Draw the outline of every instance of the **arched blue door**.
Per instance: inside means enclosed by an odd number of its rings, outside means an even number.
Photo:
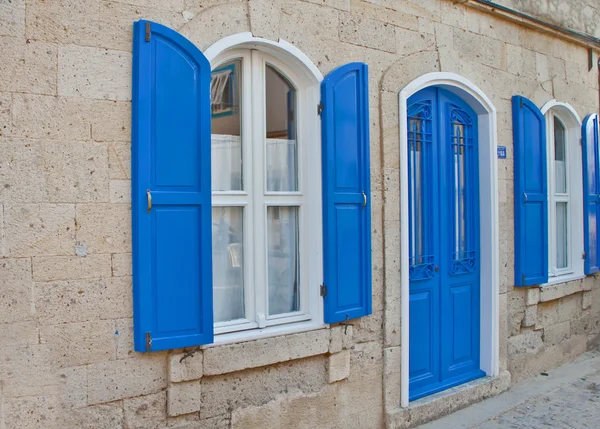
[[[409,398],[413,400],[486,375],[480,368],[480,269],[477,116],[467,103],[454,94],[444,89],[432,87],[421,91],[411,97],[408,102],[409,222],[410,333]]]

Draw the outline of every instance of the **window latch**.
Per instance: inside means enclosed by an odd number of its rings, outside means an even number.
[[[528,201],[528,197],[527,193],[523,193],[524,199],[524,203],[527,203]]]
[[[364,209],[366,207],[367,203],[367,197],[364,191],[361,191],[363,198],[363,203],[362,208]]]

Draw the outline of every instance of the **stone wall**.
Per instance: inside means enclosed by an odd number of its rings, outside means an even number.
[[[495,0],[496,3],[527,13],[555,24],[600,38],[600,4],[595,0],[571,0],[567,1],[559,0]]]
[[[600,282],[593,277],[548,289],[513,288],[513,184],[511,96],[520,92],[540,106],[552,98],[572,104],[580,116],[598,110],[597,70],[587,72],[587,49],[445,0],[119,0],[14,0],[0,4],[0,287],[0,429],[98,428],[252,428],[256,427],[357,428],[405,427],[505,389],[511,376],[515,381],[568,360],[597,343],[600,315]],[[208,347],[181,361],[184,352],[134,353],[132,336],[130,163],[132,22],[143,17],[179,30],[202,50],[225,36],[251,30],[255,36],[289,41],[303,51],[324,74],[349,61],[364,61],[369,65],[370,91],[373,266],[373,315],[352,322],[351,328],[337,327],[226,346]],[[500,377],[495,384],[475,387],[470,393],[419,411],[400,410],[400,252],[398,92],[415,78],[432,71],[454,72],[468,78],[486,93],[497,109],[499,144],[507,147],[508,159],[499,161],[500,277]]]

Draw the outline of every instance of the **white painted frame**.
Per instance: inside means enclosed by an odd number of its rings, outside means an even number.
[[[480,197],[480,247],[481,255],[480,278],[480,367],[487,375],[494,377],[499,374],[499,302],[498,205],[497,140],[497,112],[491,100],[474,84],[460,75],[446,72],[435,72],[423,75],[411,82],[400,91],[399,100],[400,156],[400,207],[401,297],[401,407],[407,407],[409,403],[409,266],[409,256],[408,169],[407,102],[410,96],[427,87],[437,86],[456,94],[471,106],[478,116],[478,126]]]
[[[547,135],[547,155],[549,220],[548,224],[549,244],[548,248],[549,252],[549,278],[548,283],[542,286],[560,283],[583,278],[584,274],[584,261],[582,257],[584,250],[584,238],[583,223],[576,220],[583,219],[583,190],[582,175],[581,119],[573,107],[567,103],[550,100],[541,109],[541,113],[545,116]],[[569,209],[568,235],[570,239],[568,249],[569,267],[559,270],[554,267],[556,263],[556,248],[554,232],[555,212],[555,201],[553,193],[555,179],[553,162],[554,152],[554,126],[553,122],[555,115],[566,128],[567,164],[567,180],[569,195],[568,205]]]
[[[297,117],[299,192],[282,195],[265,192],[262,203],[248,210],[253,217],[260,216],[266,218],[266,207],[270,205],[296,205],[299,197],[303,199],[299,213],[301,254],[305,257],[299,262],[308,269],[302,269],[305,274],[305,295],[301,295],[302,314],[287,318],[283,324],[280,317],[265,317],[264,323],[248,323],[245,331],[227,332],[231,327],[216,327],[214,345],[246,341],[273,336],[305,331],[323,327],[323,307],[319,289],[323,276],[321,172],[321,129],[316,107],[320,99],[320,86],[323,76],[316,66],[299,49],[283,40],[275,41],[254,37],[249,31],[226,37],[209,47],[204,53],[213,69],[234,58],[238,58],[246,51],[252,62],[260,61],[252,67],[265,67],[265,61],[272,65],[292,82],[297,91]],[[264,170],[263,163],[259,158],[263,155],[264,147],[250,151],[242,142],[244,163],[252,163],[254,169]],[[253,190],[250,184],[245,192],[221,193],[212,205],[228,205]],[[264,108],[264,94],[251,100],[242,96],[242,103],[247,113]],[[244,82],[264,93],[264,76],[258,80],[249,73],[246,66],[243,72]],[[260,141],[263,137],[259,127],[251,127],[252,115],[244,114],[242,126],[247,130],[254,129],[252,140]],[[255,269],[257,261],[245,259],[245,274]],[[253,234],[251,239],[266,242],[266,223],[263,234]],[[244,218],[244,241],[250,227]],[[260,51],[260,55],[250,55],[249,51]],[[302,171],[312,166],[319,166],[309,170],[310,174]]]

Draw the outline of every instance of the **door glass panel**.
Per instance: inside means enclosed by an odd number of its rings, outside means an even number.
[[[296,91],[288,80],[274,68],[267,64],[265,77],[266,95],[266,157],[267,191],[272,192],[289,192],[298,190],[297,164],[296,113]]]
[[[568,253],[567,249],[568,243],[567,219],[568,215],[567,207],[568,207],[566,202],[556,202],[556,243],[557,253],[556,260],[557,268],[564,268],[568,267]]]
[[[432,278],[434,274],[434,263],[431,243],[431,214],[430,210],[431,198],[429,187],[431,186],[431,172],[432,116],[431,102],[425,101],[409,105],[408,131],[409,179],[409,220],[410,224],[409,259],[409,276],[413,280]]]
[[[212,143],[211,147],[212,185],[212,191],[239,191],[243,189],[242,153],[241,134],[241,81],[242,63],[241,59],[237,59],[220,66],[212,72],[211,87],[211,115]]]
[[[213,272],[213,305],[215,322],[221,322],[244,318],[244,278],[243,241],[243,209],[239,207],[212,207],[212,250]]]
[[[556,193],[565,194],[567,191],[566,153],[565,137],[566,131],[561,122],[555,117],[554,120],[554,128],[555,158],[554,162],[555,172],[555,185]]]
[[[298,207],[267,207],[268,272],[268,283],[269,315],[274,315],[299,311],[300,307],[299,284],[299,240]]]
[[[450,111],[451,124],[452,166],[452,181],[453,199],[452,203],[453,215],[453,261],[452,273],[455,274],[474,271],[475,267],[475,253],[473,249],[474,244],[471,236],[473,232],[470,227],[472,220],[472,208],[470,189],[475,178],[471,177],[473,158],[473,147],[472,122],[469,115],[456,106],[451,106]]]

